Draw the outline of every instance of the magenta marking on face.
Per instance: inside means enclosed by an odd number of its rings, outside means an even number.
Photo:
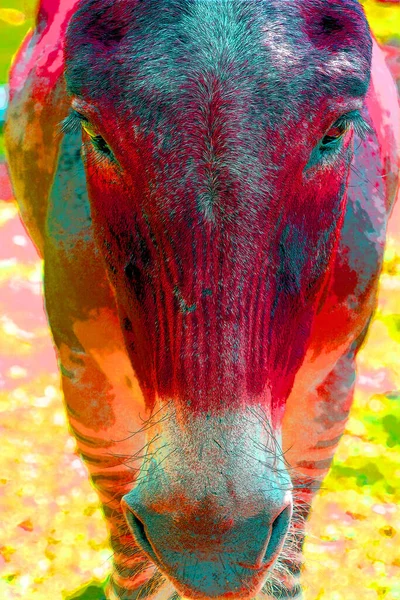
[[[80,14],[70,35],[68,78],[77,97],[77,108],[108,144],[110,155],[102,159],[86,135],[86,165],[95,231],[106,258],[115,288],[131,360],[150,405],[156,396],[180,399],[185,404],[202,411],[224,405],[247,405],[270,397],[274,412],[281,410],[306,351],[311,324],[323,285],[329,275],[343,217],[352,137],[348,132],[336,157],[322,160],[318,143],[335,120],[346,111],[359,107],[368,84],[368,51],[353,42],[349,33],[365,29],[365,23],[351,2],[351,13],[357,22],[349,28],[347,15],[341,21],[333,8],[315,24],[309,22],[307,13],[281,14],[271,2],[269,15],[249,4],[227,4],[214,9],[213,21],[205,8],[183,14],[174,4],[155,20],[151,8],[132,4],[126,23],[117,5],[108,22],[96,23],[91,14]],[[292,58],[293,71],[282,73],[279,40],[284,35],[287,59]],[[230,24],[223,42],[218,42],[218,19],[224,17]],[[83,31],[88,51],[80,55],[77,40]],[[199,18],[209,25],[200,36],[194,33]],[[282,30],[276,41],[272,35],[274,18]],[[335,50],[326,41],[323,52],[318,46],[326,38],[337,40]],[[354,53],[341,69],[336,53],[347,56]],[[112,32],[103,44],[98,27]],[[90,76],[77,83],[83,70]],[[211,48],[212,62],[203,48]]]
[[[258,401],[267,384],[277,402],[286,396],[303,355],[318,291],[327,273],[330,253],[333,249],[341,221],[341,207],[344,201],[341,177],[333,173],[329,179],[329,189],[321,190],[319,181],[303,183],[301,170],[293,164],[288,165],[294,179],[275,181],[279,195],[286,203],[284,215],[272,192],[265,196],[261,205],[244,206],[251,193],[239,181],[226,193],[229,172],[220,176],[218,197],[213,206],[213,219],[209,220],[198,208],[198,190],[183,185],[172,189],[163,170],[156,171],[155,144],[143,138],[140,142],[141,165],[136,171],[131,167],[122,176],[109,170],[114,180],[111,187],[109,178],[104,182],[91,170],[95,168],[88,163],[90,193],[96,200],[93,215],[100,241],[107,244],[122,315],[126,322],[125,333],[134,367],[147,393],[181,399],[204,410],[222,399],[231,405]],[[190,160],[192,155],[187,144],[186,152],[158,154],[159,165],[166,164],[179,172],[179,163]],[[319,233],[329,218],[331,222],[323,244]],[[312,204],[318,214],[308,223],[308,208]],[[241,211],[241,218],[236,220],[229,216]],[[271,180],[266,168],[262,176],[266,181]],[[146,171],[147,181],[135,174]],[[229,213],[223,212],[230,202]],[[139,199],[139,207],[131,210]]]

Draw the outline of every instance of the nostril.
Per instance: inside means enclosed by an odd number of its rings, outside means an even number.
[[[292,505],[290,504],[276,517],[272,524],[270,537],[264,558],[264,563],[268,565],[273,562],[279,553],[284,541],[290,523],[292,512]]]
[[[155,554],[152,546],[148,538],[143,522],[129,509],[126,514],[127,521],[133,535],[137,543],[140,547],[153,561],[157,561],[157,558]]]

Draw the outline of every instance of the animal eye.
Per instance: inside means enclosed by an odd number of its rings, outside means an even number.
[[[356,110],[341,116],[328,130],[320,143],[320,149],[323,150],[335,149],[345,133],[351,129],[362,139],[365,139],[367,135],[373,132],[370,126],[361,115],[359,111]]]
[[[101,153],[111,158],[113,158],[113,154],[110,148],[105,140],[99,135],[95,135],[97,136],[91,136],[91,141],[96,150]]]
[[[86,132],[90,139],[92,145],[99,156],[107,158],[113,161],[116,161],[114,155],[111,149],[103,137],[98,132],[96,129],[84,115],[74,110],[72,110],[67,118],[61,122],[61,130],[63,133],[76,132],[82,129]]]
[[[322,139],[321,144],[322,148],[330,147],[339,141],[350,128],[350,123],[344,123],[336,122],[328,131]]]
[[[332,124],[323,137],[312,150],[309,160],[304,169],[304,173],[316,166],[328,166],[332,164],[335,159],[339,156],[341,147],[341,141],[345,134],[350,130],[356,134],[361,140],[366,140],[368,135],[372,134],[375,132],[357,109],[342,115]]]
[[[111,157],[113,156],[112,152],[110,148],[104,138],[96,132],[91,124],[87,121],[81,121],[82,127],[89,136],[93,145],[96,150],[105,155]]]

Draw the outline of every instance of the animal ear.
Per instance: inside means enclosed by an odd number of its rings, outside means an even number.
[[[123,39],[128,32],[134,20],[134,8],[140,0],[126,2],[126,0],[90,0],[82,3],[81,7],[73,15],[69,23],[66,34],[64,50],[66,68],[65,77],[69,94],[79,96],[85,88],[97,82],[96,75],[99,61],[99,57],[107,57],[107,62],[110,70],[112,70],[113,56],[113,50]],[[103,91],[107,91],[106,87]]]
[[[128,32],[133,20],[133,12],[137,2],[128,2],[120,0],[90,0],[87,2],[83,3],[82,7],[76,11],[69,24],[67,35],[67,42],[74,42],[74,45],[89,43],[93,44],[97,43],[98,47],[109,48],[120,42]]]

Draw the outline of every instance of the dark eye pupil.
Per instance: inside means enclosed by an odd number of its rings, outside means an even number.
[[[347,128],[343,126],[333,126],[324,137],[322,141],[322,145],[324,146],[336,141],[341,138],[344,134],[346,132]]]
[[[98,136],[92,137],[92,142],[96,149],[100,152],[107,155],[107,156],[111,156],[112,155],[111,151],[109,147],[103,138],[99,135]]]

